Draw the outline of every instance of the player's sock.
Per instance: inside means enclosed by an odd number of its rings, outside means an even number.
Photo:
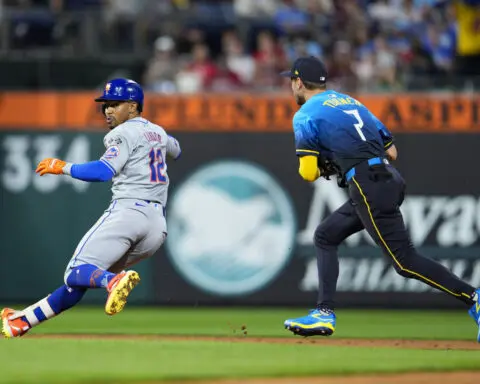
[[[46,320],[50,318],[55,316],[55,314],[51,307],[47,301],[47,298],[44,298],[34,304],[33,304],[21,311],[22,316],[22,320],[27,321],[31,328]]]
[[[100,269],[97,266],[89,264],[85,264],[77,267],[74,267],[68,276],[66,282],[69,287],[84,288],[106,288],[110,280],[114,278],[116,274]]]
[[[19,313],[24,321],[28,322],[31,328],[42,322],[51,318],[74,305],[80,301],[87,289],[69,288],[64,285],[56,290],[50,295],[42,299],[36,303],[26,308]]]
[[[84,295],[87,290],[86,288],[74,288],[63,285],[56,290],[50,295],[46,298],[50,306],[55,313],[58,314],[72,307],[78,303],[82,299]]]
[[[317,305],[316,309],[318,309],[318,310],[329,314],[333,314],[334,313],[334,309],[330,306],[321,305]]]

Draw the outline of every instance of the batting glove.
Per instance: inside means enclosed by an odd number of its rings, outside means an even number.
[[[46,174],[64,174],[63,169],[67,164],[66,162],[55,158],[48,158],[41,160],[37,167],[35,171],[35,172],[40,174],[40,176],[42,176]]]

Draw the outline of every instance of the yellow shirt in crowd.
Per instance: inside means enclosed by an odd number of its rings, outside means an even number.
[[[457,1],[455,5],[456,9],[458,27],[457,48],[458,54],[462,56],[480,55],[480,6],[472,6],[465,4],[461,1]]]

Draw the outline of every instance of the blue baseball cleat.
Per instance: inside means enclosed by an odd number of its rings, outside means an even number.
[[[329,336],[334,333],[336,324],[336,317],[333,311],[315,309],[310,311],[308,315],[300,318],[286,320],[284,323],[285,328],[297,335],[308,337],[317,335],[322,336]]]
[[[474,319],[479,328],[477,336],[477,342],[479,342],[480,344],[480,302],[477,301],[470,309],[469,311],[469,315]],[[480,289],[475,290],[477,294],[477,298],[480,299]]]

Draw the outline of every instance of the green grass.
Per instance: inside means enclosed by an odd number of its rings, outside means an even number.
[[[173,380],[214,378],[304,376],[421,371],[480,370],[480,351],[440,350],[427,350],[323,346],[307,344],[232,343],[228,342],[132,339],[128,340],[98,339],[39,339],[26,337],[12,340],[0,340],[1,382],[44,383],[124,383],[138,383],[142,381],[166,379]],[[231,336],[240,334],[239,328],[246,324],[249,336],[285,337],[292,338],[291,334],[282,328],[284,318],[303,315],[304,311],[297,309],[216,309],[128,308],[116,317],[107,317],[100,306],[95,308],[76,308],[34,329],[30,334],[130,334]],[[339,311],[336,338],[360,338],[457,339],[474,340],[476,333],[475,325],[465,312],[371,311]]]
[[[371,372],[373,367],[375,372],[394,372],[410,370],[433,370],[478,369],[480,352],[456,351],[431,351],[387,349],[366,350],[362,348],[352,348],[330,347],[326,349],[314,346],[230,343],[167,341],[140,342],[136,341],[48,340],[25,340],[11,344],[8,349],[9,355],[20,357],[2,366],[2,377],[21,379],[27,382],[72,382],[84,380],[90,382],[112,379],[119,381],[166,379],[186,379],[261,376],[301,376],[325,374],[361,373]],[[5,359],[2,348],[2,362]]]
[[[112,317],[105,316],[101,306],[93,308],[76,308],[50,321],[35,329],[35,333],[86,333],[184,335],[200,335],[231,336],[234,329],[239,330],[242,325],[246,325],[250,336],[291,337],[291,333],[283,329],[283,321],[288,318],[306,315],[306,311],[301,309],[254,308],[250,309],[220,309],[164,308],[128,308],[118,316]],[[475,324],[465,311],[353,311],[337,311],[337,329],[335,337],[346,338],[383,338],[457,340],[474,340],[476,333]]]

